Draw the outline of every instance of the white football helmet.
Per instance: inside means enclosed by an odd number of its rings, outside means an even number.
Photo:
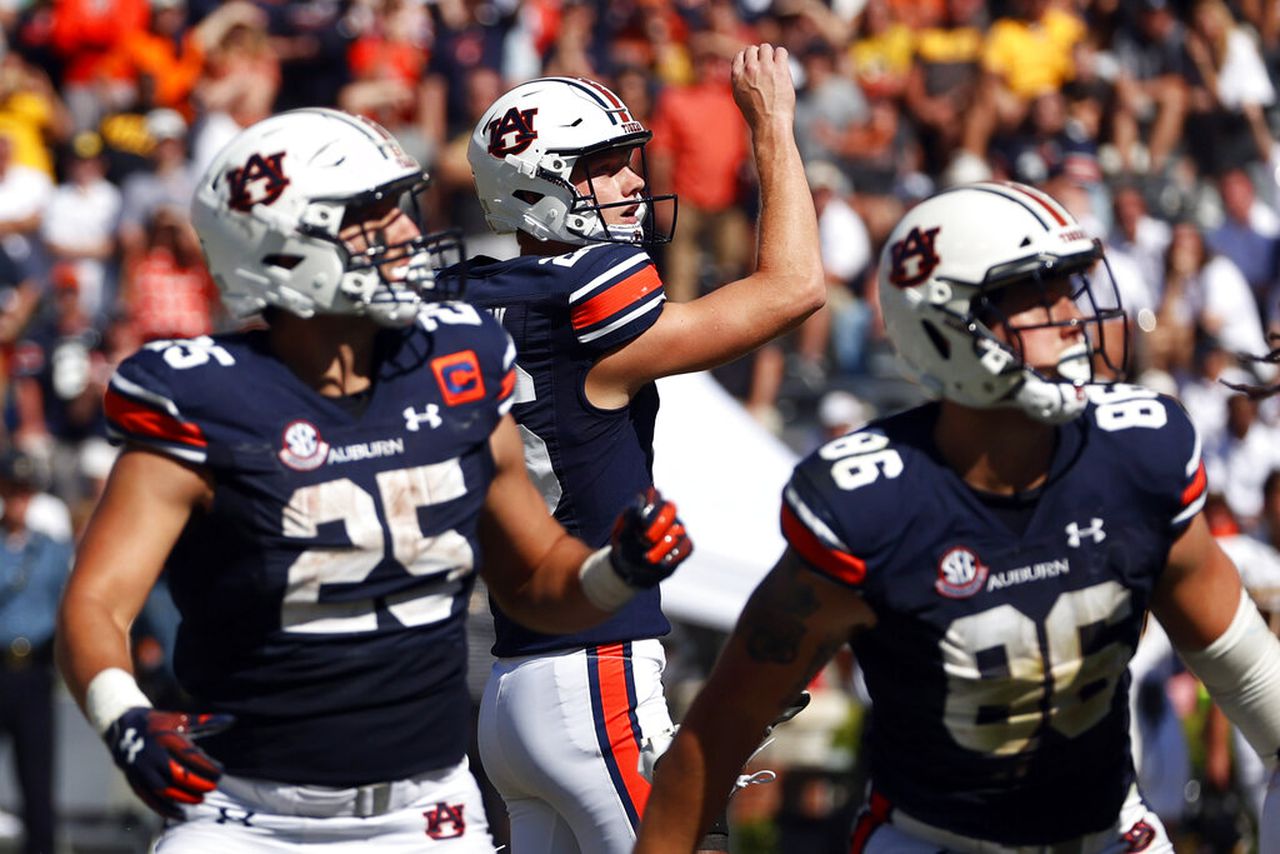
[[[1083,386],[1095,382],[1094,359],[1101,356],[1116,379],[1123,365],[1110,364],[1104,344],[1104,331],[1125,336],[1124,313],[1100,244],[1090,237],[1066,209],[1045,193],[1023,184],[985,182],[950,188],[918,204],[903,217],[886,242],[879,265],[879,296],[887,331],[906,367],[931,395],[976,408],[1013,407],[1047,423],[1063,423],[1080,414],[1087,403]],[[1016,283],[1062,277],[1072,276],[1072,293],[1082,316],[1041,325],[1081,327],[1085,339],[1065,346],[1054,371],[1045,374],[1025,363],[1017,328],[1012,345],[1002,342],[991,331],[1000,314],[991,301],[992,293]],[[1089,273],[1095,268],[1110,290],[1097,295]]]
[[[456,297],[436,282],[433,269],[464,255],[455,233],[426,234],[416,201],[428,178],[420,166],[379,124],[332,109],[309,108],[286,112],[263,120],[242,131],[218,153],[197,184],[191,214],[209,268],[230,313],[238,319],[254,315],[271,305],[305,318],[318,314],[347,314],[368,317],[381,324],[394,326],[410,324],[424,300],[439,301]],[[415,218],[419,236],[389,245],[384,234],[372,229],[363,235],[365,245],[356,251],[338,236],[348,211],[394,198],[406,215]]]
[[[480,201],[491,229],[498,232],[523,231],[538,239],[581,245],[598,242],[650,244],[670,241],[670,232],[659,234],[654,229],[654,204],[669,201],[673,206],[672,231],[674,227],[675,195],[642,195],[620,202],[600,204],[588,175],[588,193],[579,196],[570,177],[579,158],[607,150],[639,148],[641,158],[652,133],[635,120],[618,96],[599,83],[583,78],[549,77],[524,82],[495,101],[476,124],[469,143],[468,156]],[[637,225],[605,225],[602,209],[637,206]]]

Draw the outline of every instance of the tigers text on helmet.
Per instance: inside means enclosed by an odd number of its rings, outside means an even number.
[[[1127,336],[1119,296],[1100,246],[1063,206],[1040,190],[1009,182],[970,184],[948,189],[918,204],[905,215],[888,238],[879,263],[879,296],[887,331],[905,365],[931,395],[975,408],[1014,407],[1041,421],[1060,424],[1079,415],[1086,405],[1084,385],[1104,381],[1095,375],[1096,361],[1103,360],[1112,382],[1121,375],[1125,355],[1112,365],[1105,346],[1106,334]],[[994,300],[1013,285],[1037,286],[1066,279],[1077,310],[1071,317],[1052,319],[1046,309],[1046,323],[1018,327],[1002,324],[1013,340],[1003,341],[992,330],[1003,320]],[[1054,368],[1033,367],[1024,360],[1021,332],[1048,326],[1079,328],[1083,334],[1061,348]],[[1097,289],[1090,274],[1095,269],[1107,287]]]
[[[579,193],[573,181],[574,166],[585,157],[604,152],[638,150],[643,161],[644,146],[652,136],[632,115],[617,95],[599,83],[583,78],[549,77],[528,81],[507,92],[490,106],[473,130],[467,151],[479,198],[491,228],[497,232],[523,231],[538,239],[580,245],[597,242],[648,244],[669,242],[671,233],[655,233],[654,205],[659,202],[671,202],[673,230],[676,196],[635,195],[620,201],[601,203],[589,175],[586,193]],[[635,223],[605,224],[605,212],[634,209]]]
[[[263,120],[240,132],[216,157],[198,182],[191,214],[212,276],[231,315],[244,319],[272,305],[296,315],[341,314],[368,317],[381,324],[393,326],[410,324],[422,303],[457,297],[438,288],[433,269],[464,255],[459,241],[453,233],[426,234],[417,207],[427,177],[419,164],[382,127],[366,119],[330,109],[310,108],[286,112]],[[382,212],[385,221],[364,228],[352,227],[352,222],[366,222],[370,211]],[[397,230],[403,232],[397,241],[390,236]]]

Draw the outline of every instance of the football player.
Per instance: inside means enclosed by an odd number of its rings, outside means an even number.
[[[785,49],[764,45],[745,48],[733,60],[734,97],[752,133],[762,199],[757,271],[690,303],[666,303],[662,281],[645,246],[670,238],[656,231],[654,209],[676,199],[647,195],[642,153],[651,135],[611,90],[591,80],[553,77],[524,82],[495,101],[475,127],[467,150],[478,194],[492,229],[517,232],[521,255],[508,261],[474,260],[467,266],[467,299],[492,311],[516,340],[518,355],[514,409],[531,475],[556,518],[588,543],[605,544],[614,517],[636,490],[650,486],[658,377],[707,368],[742,356],[811,315],[825,300],[814,210],[794,140],[794,92]],[[670,629],[655,589],[636,598],[610,620],[586,632],[524,628],[496,602],[497,660],[479,712],[480,753],[487,772],[508,803],[513,849],[524,854],[629,853],[649,789],[640,754],[664,748],[672,726],[660,680],[665,661],[659,639]]]
[[[851,840],[853,852],[1173,851],[1167,834],[1135,785],[1127,729],[1128,662],[1149,612],[1156,616],[1185,661],[1269,763],[1280,746],[1280,646],[1242,590],[1238,571],[1214,541],[1201,512],[1207,490],[1198,439],[1182,407],[1171,398],[1117,381],[1102,337],[1117,328],[1118,303],[1101,250],[1062,206],[1040,191],[1019,184],[983,183],[946,190],[909,211],[890,235],[879,265],[879,293],[888,332],[906,366],[936,400],[837,438],[801,461],[784,491],[781,522],[789,548],[751,598],[709,679],[662,760],[636,851],[649,854],[689,851],[769,719],[841,645],[851,640],[873,700],[867,739],[871,783]]]
[[[517,429],[508,412],[515,380],[513,344],[494,318],[458,301],[434,279],[432,259],[449,241],[424,233],[412,202],[426,178],[420,166],[378,125],[334,110],[306,109],[271,117],[241,132],[217,157],[197,186],[192,218],[228,310],[241,319],[261,313],[267,328],[219,336],[151,342],[120,366],[105,397],[109,425],[126,444],[86,533],[60,612],[59,659],[66,682],[140,798],[169,821],[156,849],[166,852],[368,851],[429,851],[492,852],[480,796],[463,757],[470,723],[464,628],[467,598],[477,569],[511,617],[542,629],[589,626],[674,569],[691,548],[672,505],[649,491],[620,516],[609,548],[593,551],[547,516],[525,471]],[[176,675],[192,699],[192,712],[153,709],[131,676],[127,630],[163,569],[182,619],[175,652]]]

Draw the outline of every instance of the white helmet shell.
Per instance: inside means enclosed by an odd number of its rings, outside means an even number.
[[[1040,421],[1062,423],[1080,414],[1087,403],[1083,386],[1093,380],[1093,339],[1101,336],[1103,323],[1123,316],[1113,282],[1106,308],[1100,308],[1086,274],[1103,256],[1100,246],[1062,205],[1038,189],[1010,182],[982,182],[948,189],[918,204],[901,219],[887,240],[879,264],[879,296],[887,332],[908,372],[932,395],[975,408],[1016,407]],[[1091,343],[1077,343],[1060,354],[1056,375],[1049,378],[1024,363],[1016,350],[997,339],[974,310],[983,295],[1022,280],[1066,274],[1081,274],[1082,293],[1094,310],[1079,321]]]
[[[618,204],[640,204],[638,225],[606,225],[593,189],[581,196],[570,179],[575,165],[582,156],[613,149],[643,148],[652,135],[631,114],[619,97],[602,84],[584,78],[548,77],[524,82],[497,99],[477,122],[469,141],[468,156],[480,202],[489,225],[495,232],[523,231],[538,239],[581,245],[596,242],[646,243],[661,242],[670,238],[646,233],[645,220],[652,226],[654,202],[670,200],[674,205],[675,196],[641,196]]]
[[[423,234],[397,246],[375,245],[355,254],[338,237],[347,208],[417,191],[427,179],[421,167],[384,129],[369,120],[331,109],[307,108],[271,116],[242,131],[218,153],[197,184],[191,214],[212,276],[231,315],[244,319],[272,305],[304,318],[319,314],[348,314],[368,317],[387,326],[411,323],[427,292],[435,286],[430,257],[442,238]],[[404,274],[396,281],[389,281],[381,270],[392,258]]]

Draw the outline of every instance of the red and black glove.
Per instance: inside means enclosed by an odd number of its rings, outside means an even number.
[[[610,561],[616,573],[631,587],[641,589],[652,588],[671,574],[692,552],[694,546],[677,514],[676,504],[665,499],[655,487],[649,487],[634,500],[620,515],[615,523],[611,538]]]
[[[215,788],[223,770],[221,765],[194,744],[194,740],[223,731],[234,722],[233,716],[222,714],[189,714],[136,707],[128,710],[111,724],[104,736],[116,764],[121,768],[134,792],[152,809],[164,817],[176,819],[184,818],[180,804],[195,804],[201,802],[205,794]]]

